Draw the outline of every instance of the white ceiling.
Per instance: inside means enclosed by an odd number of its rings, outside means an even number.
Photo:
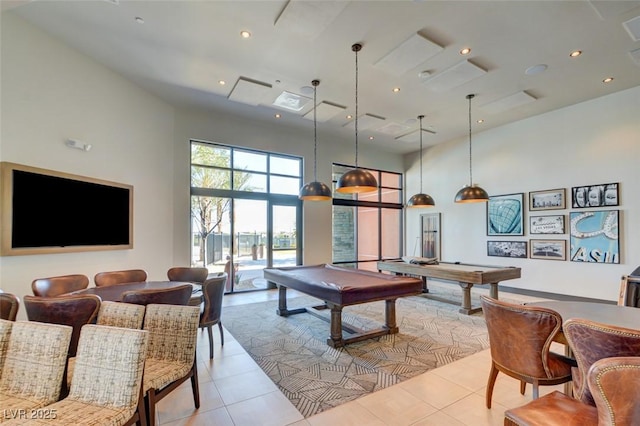
[[[629,53],[640,48],[640,18],[623,25],[640,15],[640,1],[317,1],[150,1],[98,0],[94,1],[2,1],[3,13],[15,13],[175,106],[226,112],[254,119],[312,130],[312,101],[296,112],[271,105],[284,91],[308,97],[312,79],[322,80],[317,90],[319,124],[319,142],[332,135],[354,140],[354,126],[346,116],[355,112],[355,54],[350,47],[355,43],[362,43],[359,61],[359,115],[359,141],[362,146],[373,144],[391,152],[404,153],[418,150],[418,115],[424,114],[424,147],[468,135],[468,93],[477,94],[472,104],[472,116],[485,122],[473,125],[476,132],[640,85],[640,55]],[[524,74],[527,68],[540,64],[548,65],[546,71],[531,75]],[[494,100],[512,100],[516,106],[506,109]],[[458,78],[469,72],[473,79],[460,85]],[[253,33],[249,40],[239,37],[243,29]],[[473,49],[468,56],[458,54],[463,46]],[[569,53],[579,48],[584,54],[570,59]],[[601,83],[608,76],[615,77],[612,83]],[[443,78],[448,69],[453,80]],[[136,16],[144,19],[143,25],[135,21]]]

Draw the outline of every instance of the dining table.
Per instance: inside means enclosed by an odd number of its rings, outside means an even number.
[[[75,291],[68,294],[91,294],[98,295],[104,301],[111,301],[120,302],[122,299],[122,294],[127,291],[150,290],[154,289],[159,290],[181,286],[187,284],[192,285],[193,288],[191,297],[188,304],[192,306],[197,306],[201,304],[203,300],[203,295],[201,285],[195,284],[190,282],[172,281],[147,281],[141,282],[124,283],[110,286],[92,287]]]

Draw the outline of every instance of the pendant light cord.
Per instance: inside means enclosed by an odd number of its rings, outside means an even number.
[[[469,114],[468,112],[469,118],[469,167],[470,183],[469,187],[473,185],[472,172],[472,129],[471,106],[471,100],[475,95],[471,94],[466,96],[469,101]]]
[[[425,116],[421,115],[417,118],[419,118],[419,122],[420,142],[420,192],[422,195],[423,191],[423,177],[422,172],[423,174],[422,153],[423,146],[422,135],[422,120]]]
[[[358,169],[358,52],[361,48],[360,44],[355,44],[351,49],[355,51],[355,165]]]
[[[314,112],[313,116],[314,122],[314,182],[317,182],[317,125],[317,121],[316,108],[317,103],[316,98],[317,94],[316,93],[317,86],[320,82],[318,80],[314,80],[312,83],[314,86]]]

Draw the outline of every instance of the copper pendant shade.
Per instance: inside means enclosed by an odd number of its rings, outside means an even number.
[[[320,82],[319,80],[313,80],[312,84],[314,88],[314,181],[306,184],[300,189],[299,198],[306,201],[323,201],[330,200],[332,197],[331,189],[325,184],[317,180],[317,127],[316,104],[317,106],[316,89]]]
[[[471,101],[475,96],[474,94],[470,94],[465,97],[469,100],[469,172],[470,178],[469,185],[466,185],[461,189],[457,193],[454,200],[457,203],[463,203],[486,202],[488,201],[489,197],[488,193],[481,187],[473,183],[472,174],[472,131],[471,108]]]
[[[425,116],[423,115],[418,116],[419,121],[420,143],[420,193],[414,195],[408,200],[407,205],[408,208],[424,208],[431,207],[435,206],[435,201],[430,195],[423,193],[422,184],[423,180],[422,177],[422,168],[423,170],[422,161],[423,150],[422,135],[422,120]]]
[[[351,51],[355,52],[355,169],[349,171],[343,174],[336,183],[336,191],[340,193],[362,193],[375,191],[379,188],[376,178],[368,171],[358,168],[358,52],[362,49],[362,44],[354,44]]]

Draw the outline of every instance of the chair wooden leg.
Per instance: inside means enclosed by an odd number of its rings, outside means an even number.
[[[521,395],[524,395],[526,390],[526,382],[524,381],[520,381],[520,391]]]
[[[220,322],[218,322],[219,332],[220,332],[221,346],[225,345],[224,344],[224,337],[222,323]]]
[[[197,374],[197,360],[194,360],[193,371],[193,373],[191,377],[191,381],[195,407],[197,410],[200,406],[199,390],[199,386]]]
[[[488,380],[486,392],[486,407],[490,409],[491,407],[492,396],[493,390],[497,376],[499,371],[496,367],[494,362],[492,361],[490,374]]]
[[[146,396],[145,401],[146,414],[148,425],[152,426],[156,426],[155,420],[156,398],[155,389],[149,389]]]
[[[213,350],[213,343],[212,326],[210,325],[206,327],[208,328],[207,329],[209,341],[210,359],[213,359],[214,355]]]
[[[138,401],[138,409],[137,407],[138,414],[138,421],[137,423],[141,426],[147,426],[147,418],[145,410],[144,393],[142,389],[142,384],[140,385],[141,389]]]

